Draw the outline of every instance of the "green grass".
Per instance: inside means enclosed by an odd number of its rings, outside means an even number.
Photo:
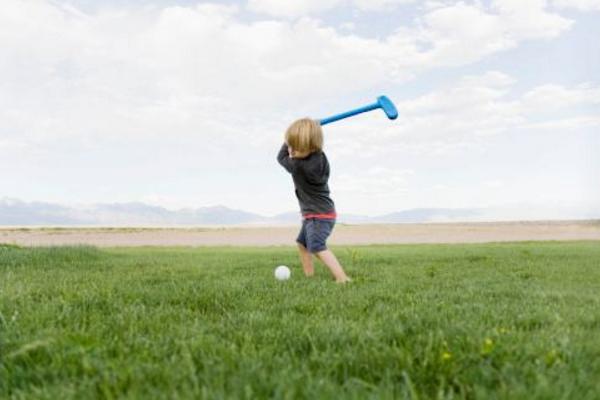
[[[302,278],[294,248],[139,248],[102,250],[88,247],[24,248],[7,245],[0,246],[0,398],[17,399],[156,398],[299,398],[316,399],[363,398],[592,399],[600,398],[600,242],[546,242],[473,245],[412,245],[333,248],[355,282],[345,286],[335,285],[321,266],[313,279]],[[285,282],[274,281],[273,268],[281,263],[292,266],[292,280]]]

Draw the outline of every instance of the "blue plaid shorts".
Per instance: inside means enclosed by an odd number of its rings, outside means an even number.
[[[325,219],[309,218],[303,220],[302,227],[296,241],[308,249],[309,252],[314,253],[326,250],[327,248],[326,241],[332,232],[335,225],[335,220],[331,219]]]

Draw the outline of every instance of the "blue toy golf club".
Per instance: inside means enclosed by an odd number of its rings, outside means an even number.
[[[385,96],[379,96],[376,102],[372,104],[359,108],[336,115],[320,120],[320,125],[324,125],[362,113],[374,110],[380,108],[384,111],[387,117],[391,120],[397,119],[398,113],[396,108],[390,99]]]

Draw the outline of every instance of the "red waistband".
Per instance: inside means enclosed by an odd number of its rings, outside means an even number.
[[[337,214],[334,212],[332,213],[321,213],[323,214],[314,213],[304,214],[303,217],[305,219],[313,218],[322,219],[335,219],[337,218]]]

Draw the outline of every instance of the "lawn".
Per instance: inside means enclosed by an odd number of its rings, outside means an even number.
[[[98,249],[90,247],[22,248],[0,244],[0,398],[35,399],[139,398],[143,399],[208,398],[405,399],[454,398],[483,399],[600,399],[600,242],[531,242],[495,244],[333,247],[354,282],[337,286],[320,264],[315,279],[303,278],[294,247],[246,248],[161,248],[153,247]],[[273,269],[281,263],[292,267],[292,278],[284,283],[273,279]]]

